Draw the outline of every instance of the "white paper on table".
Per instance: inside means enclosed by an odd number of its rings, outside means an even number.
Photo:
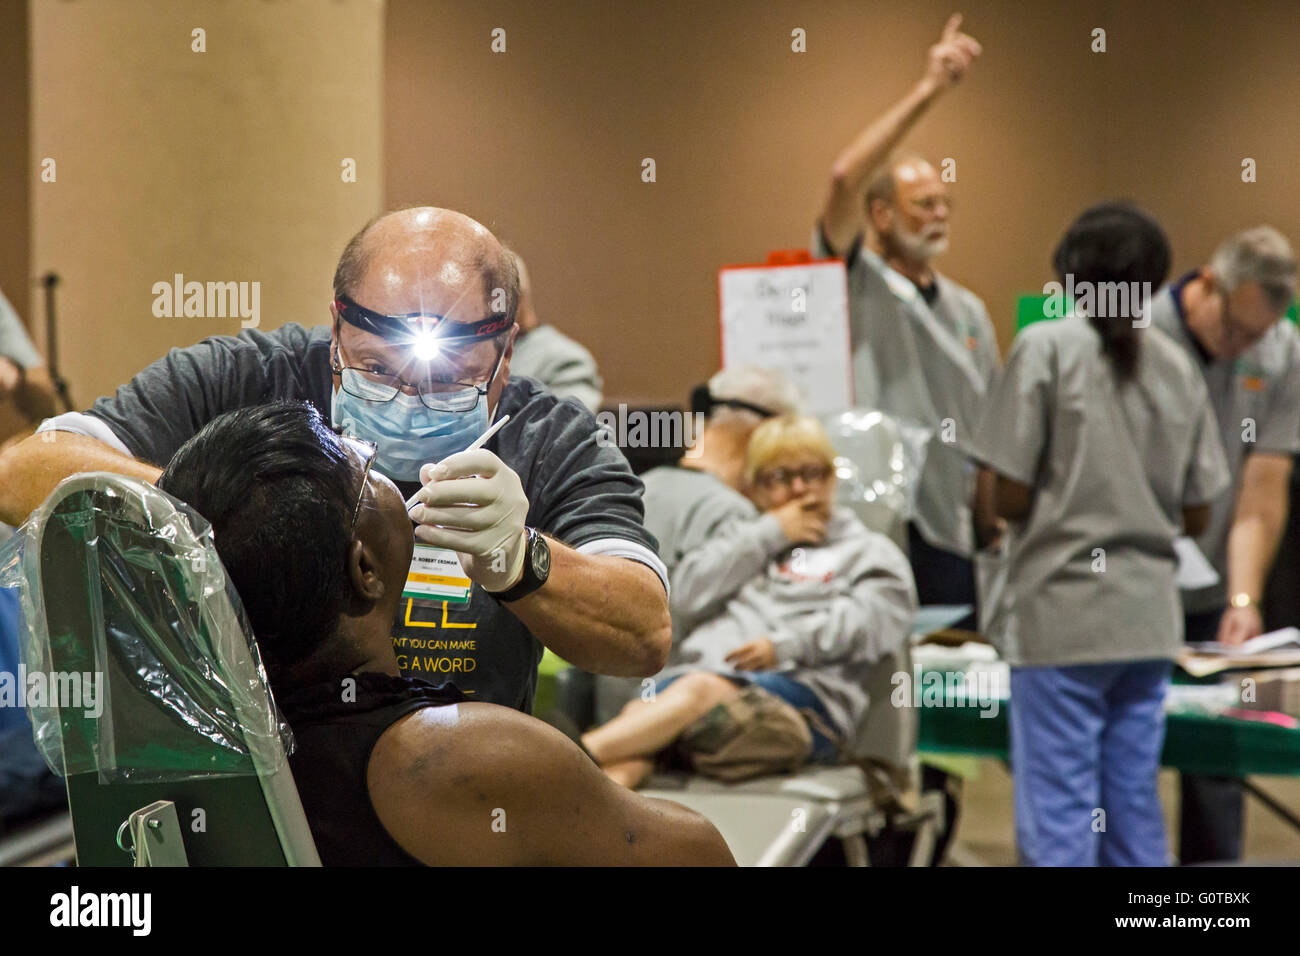
[[[1293,626],[1266,633],[1245,641],[1238,645],[1224,644],[1217,641],[1205,642],[1189,642],[1186,646],[1197,653],[1208,654],[1225,654],[1239,657],[1263,654],[1280,649],[1300,651],[1300,629]]]
[[[1174,539],[1174,548],[1178,561],[1176,576],[1176,585],[1183,590],[1195,590],[1218,584],[1221,578],[1192,538],[1185,536],[1179,536]]]
[[[1254,655],[1293,645],[1300,647],[1300,629],[1292,626],[1265,633],[1244,642],[1235,648],[1236,653],[1248,655]]]

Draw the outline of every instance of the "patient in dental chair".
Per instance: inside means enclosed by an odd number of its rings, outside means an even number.
[[[804,416],[784,416],[768,420],[754,431],[747,449],[744,475],[749,496],[763,513],[801,500],[806,518],[806,540],[776,556],[756,576],[717,584],[704,606],[687,608],[674,604],[675,628],[686,634],[651,693],[629,703],[617,717],[583,735],[582,744],[612,779],[633,789],[647,778],[659,756],[723,780],[791,770],[807,761],[832,763],[867,711],[866,681],[871,667],[881,656],[899,648],[911,629],[917,601],[911,570],[904,555],[887,537],[868,530],[849,510],[833,506],[836,479],[832,444],[819,422]]]
[[[314,407],[282,402],[228,412],[212,421],[177,452],[157,485],[192,506],[212,524],[216,549],[243,603],[278,704],[297,741],[289,764],[324,865],[730,865],[735,862],[718,832],[702,817],[672,802],[645,798],[616,785],[570,739],[538,720],[505,707],[469,701],[451,685],[436,686],[400,675],[390,630],[413,554],[413,527],[396,486],[370,468],[370,449],[333,434]]]

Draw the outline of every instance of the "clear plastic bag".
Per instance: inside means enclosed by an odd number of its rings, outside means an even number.
[[[852,408],[823,420],[836,452],[837,501],[853,510],[868,527],[897,539],[905,526],[915,515],[917,489],[932,432],[927,428],[900,420],[876,409]]]
[[[293,737],[276,706],[242,606],[219,561],[209,524],[188,506],[144,481],[96,471],[66,478],[0,549],[0,587],[18,588],[21,612],[19,692],[27,705],[37,746],[53,772],[69,776],[94,771],[102,782],[172,781],[225,775],[274,773],[284,767]]]

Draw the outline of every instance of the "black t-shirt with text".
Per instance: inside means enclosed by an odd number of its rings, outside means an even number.
[[[88,413],[106,422],[134,456],[164,468],[179,447],[213,418],[233,409],[280,400],[307,400],[329,419],[332,388],[328,357],[329,328],[287,324],[271,332],[245,330],[237,336],[211,336],[192,347],[171,350],[110,396],[98,399]],[[617,447],[597,441],[599,430],[593,414],[572,399],[558,400],[530,378],[511,379],[502,393],[496,416],[511,415],[511,419],[485,446],[517,473],[529,502],[527,524],[575,549],[599,539],[618,538],[658,550],[654,539],[643,527],[642,485]],[[392,634],[402,673],[438,684],[451,679],[469,698],[531,711],[542,646],[513,614],[475,584],[467,606],[403,597]],[[417,484],[397,483],[405,496],[413,492]]]

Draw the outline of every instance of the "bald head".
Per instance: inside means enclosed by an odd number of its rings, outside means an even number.
[[[388,213],[369,223],[351,239],[339,261],[334,280],[334,296],[346,295],[369,309],[387,314],[422,312],[443,315],[454,321],[471,322],[502,311],[513,320],[518,307],[519,279],[512,256],[486,227],[462,213],[435,207],[416,207]]]
[[[923,179],[939,179],[938,174],[926,159],[916,154],[907,154],[893,157],[880,168],[870,182],[866,195],[866,204],[868,212],[875,200],[893,204],[897,201],[900,183],[911,185]]]
[[[431,354],[422,355],[405,340],[394,340],[342,322],[337,308],[332,304],[331,362],[336,396],[346,368],[379,370],[403,380],[413,396],[416,382],[488,384],[487,407],[493,411],[509,378],[509,365],[517,329],[514,324],[519,294],[518,276],[512,256],[484,226],[461,213],[433,207],[418,207],[391,212],[371,222],[350,240],[337,266],[334,282],[335,298],[346,296],[365,308],[387,315],[441,316],[450,323],[474,323],[503,313],[508,319],[505,330],[490,337],[456,344],[456,334],[448,327],[445,342]]]

